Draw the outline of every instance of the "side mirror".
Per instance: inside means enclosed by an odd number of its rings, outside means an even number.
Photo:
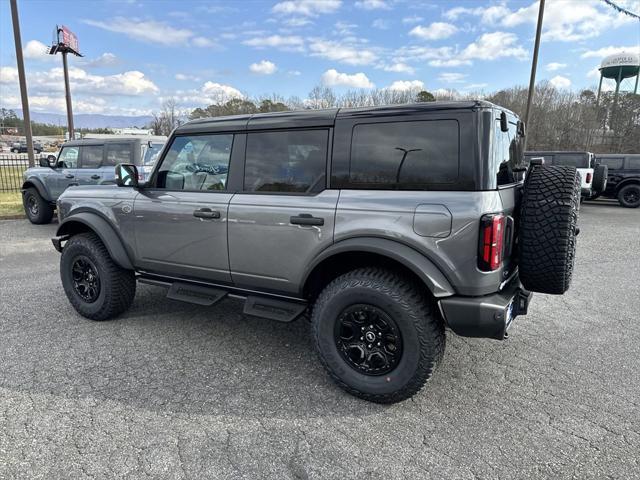
[[[57,157],[54,155],[48,155],[46,158],[47,166],[51,168],[55,168],[57,164]]]
[[[118,164],[115,169],[116,184],[120,187],[131,187],[138,188],[138,171],[136,166],[132,164]]]
[[[50,162],[48,157],[40,157],[39,160],[39,166],[42,167],[51,167]]]
[[[507,116],[505,112],[503,111],[500,116],[500,127],[502,132],[508,132],[509,128]]]

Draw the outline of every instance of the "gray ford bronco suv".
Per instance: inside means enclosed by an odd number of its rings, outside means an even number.
[[[374,402],[391,403],[406,399],[420,390],[444,356],[445,327],[462,336],[504,339],[515,317],[526,314],[532,291],[561,295],[569,288],[574,260],[581,178],[573,166],[523,165],[524,126],[514,114],[486,101],[466,101],[366,108],[274,113],[194,120],[175,129],[146,183],[139,182],[136,165],[117,165],[115,186],[69,187],[58,199],[59,226],[53,244],[61,254],[61,280],[68,299],[81,315],[94,320],[106,320],[125,312],[134,300],[137,281],[167,288],[169,298],[209,306],[226,297],[243,298],[245,314],[287,322],[309,313],[315,342],[322,363],[338,385],[353,394]]]
[[[141,180],[146,179],[145,175],[151,170],[151,166],[165,143],[161,136],[159,141],[146,137],[116,137],[108,138],[73,140],[65,143],[57,156],[52,155],[39,159],[39,167],[29,168],[24,172],[22,189],[24,210],[27,217],[33,224],[45,224],[50,222],[53,216],[57,198],[69,186],[86,185],[115,184],[115,165],[122,163],[132,163],[138,166]]]

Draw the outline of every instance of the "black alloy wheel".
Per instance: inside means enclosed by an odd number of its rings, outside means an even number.
[[[39,212],[38,202],[36,197],[32,195],[30,195],[27,199],[27,208],[30,214],[33,218],[37,217]]]
[[[346,308],[336,320],[334,334],[337,349],[348,365],[360,373],[373,376],[383,375],[393,370],[398,364],[402,356],[402,340],[399,329],[395,321],[381,309],[373,305],[361,304],[356,304]]]
[[[95,264],[87,257],[83,255],[77,257],[72,264],[72,272],[73,287],[76,293],[87,303],[94,303],[100,294],[100,278]]]

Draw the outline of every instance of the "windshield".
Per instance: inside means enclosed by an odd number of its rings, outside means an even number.
[[[152,142],[150,146],[146,145],[143,146],[143,150],[142,165],[149,166],[154,165],[158,157],[158,155],[162,149],[165,143],[160,143]]]

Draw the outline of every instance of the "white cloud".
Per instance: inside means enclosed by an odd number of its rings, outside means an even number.
[[[357,45],[353,45],[346,43],[342,43],[335,41],[317,39],[310,43],[309,48],[313,56],[317,56],[351,65],[368,65],[372,63],[377,59],[377,55],[372,51]]]
[[[457,28],[453,24],[442,22],[435,22],[427,26],[415,26],[408,34],[427,40],[436,40],[448,38],[457,32]]]
[[[48,54],[49,47],[39,41],[35,40],[30,40],[23,49],[23,54],[25,59],[38,60],[52,60],[56,57]]]
[[[504,57],[526,58],[528,52],[520,46],[516,45],[518,39],[514,33],[499,32],[486,33],[482,35],[474,42],[468,45],[461,53],[461,58],[465,60],[479,59],[486,60],[493,60]]]
[[[471,65],[473,63],[469,60],[467,60],[456,58],[452,58],[450,59],[435,59],[429,61],[429,66],[440,68],[455,67]]]
[[[12,67],[8,66],[2,66],[0,69],[0,84],[13,84],[17,85],[19,81],[17,68]]]
[[[204,83],[201,89],[201,92],[210,99],[213,99],[225,101],[231,98],[242,98],[243,96],[241,92],[235,88],[231,86],[208,81]]]
[[[290,17],[292,18],[283,19],[282,22],[284,26],[292,28],[296,28],[305,26],[313,23],[312,21],[307,18],[303,17]]]
[[[173,77],[177,80],[182,81],[200,81],[200,77],[186,74],[178,73]]]
[[[253,73],[263,75],[270,75],[276,72],[277,68],[276,64],[267,60],[263,60],[257,63],[252,63],[249,68]]]
[[[395,81],[385,89],[392,90],[402,91],[424,89],[424,83],[419,80],[409,80],[405,81],[399,80],[401,81]]]
[[[598,68],[597,66],[595,67],[586,74],[587,78],[593,78],[598,79],[600,76],[599,66]]]
[[[260,37],[254,37],[243,42],[246,45],[259,49],[272,48],[276,48],[287,51],[302,51],[304,48],[304,40],[299,36],[292,36],[270,35],[272,36]]]
[[[400,73],[404,73],[413,74],[415,73],[415,69],[409,65],[401,62],[397,62],[389,65],[385,65],[382,67],[384,71]]]
[[[422,22],[424,19],[423,17],[415,15],[411,16],[410,16],[402,18],[402,22],[405,24],[414,24]]]
[[[387,20],[379,18],[374,20],[371,25],[374,29],[375,28],[382,30],[386,30],[390,28],[390,22]]]
[[[384,0],[360,0],[355,2],[355,7],[367,10],[384,9],[391,9],[390,5]]]
[[[621,53],[626,52],[640,54],[640,46],[632,46],[620,47],[612,46],[608,46],[596,50],[592,50],[585,52],[581,55],[581,58],[603,58],[607,56]]]
[[[115,54],[109,52],[105,52],[98,57],[94,59],[83,61],[81,63],[82,66],[86,68],[96,68],[111,67],[119,64],[120,62],[118,58]]]
[[[462,83],[467,76],[466,74],[458,73],[452,73],[446,72],[448,73],[442,73],[438,76],[438,80],[444,83]]]
[[[112,32],[124,34],[128,37],[145,42],[169,46],[185,46],[194,35],[191,30],[178,28],[172,26],[164,22],[159,22],[152,20],[143,20],[132,18],[117,17],[106,21],[101,21],[88,19],[82,20],[86,24]]]
[[[360,72],[355,74],[351,74],[341,73],[334,69],[331,69],[322,74],[321,79],[322,84],[326,86],[344,86],[354,88],[366,88],[364,89],[374,88],[375,86],[364,73]]]
[[[199,37],[194,37],[191,42],[193,46],[206,48],[204,47],[212,47],[216,45],[213,41],[205,37],[197,36]]]
[[[561,89],[565,89],[570,87],[572,82],[571,81],[571,80],[565,77],[559,75],[550,79],[549,82],[550,83],[555,87]]]
[[[543,26],[543,40],[570,42],[596,37],[603,33],[634,21],[631,17],[619,14],[602,2],[595,0],[582,0],[578,2],[571,0],[557,0],[546,4]],[[451,9],[444,14],[445,18],[454,20],[463,15],[471,15],[480,16],[483,26],[500,25],[510,28],[526,23],[534,25],[537,21],[538,9],[538,0],[526,6],[513,11],[503,5],[496,5],[489,7],[480,7],[474,8],[458,7]]]
[[[551,72],[556,71],[563,69],[568,65],[564,63],[552,62],[546,65],[546,70]]]
[[[342,1],[340,0],[286,0],[278,3],[273,6],[272,11],[274,13],[288,15],[294,14],[308,16],[316,16],[322,14],[334,13],[336,11],[341,7]]]

